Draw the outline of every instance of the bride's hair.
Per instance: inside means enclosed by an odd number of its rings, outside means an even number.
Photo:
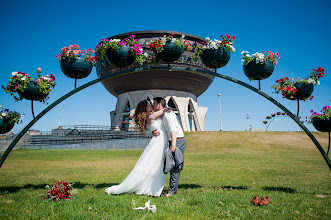
[[[134,119],[135,123],[135,127],[143,134],[145,134],[146,127],[147,121],[147,102],[148,101],[144,100],[140,102],[139,102],[135,110]]]

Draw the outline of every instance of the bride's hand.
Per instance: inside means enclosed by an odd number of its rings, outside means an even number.
[[[172,108],[168,106],[167,105],[164,109],[164,113],[167,112],[171,112],[172,110]]]

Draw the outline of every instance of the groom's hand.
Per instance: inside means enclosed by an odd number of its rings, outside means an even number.
[[[159,136],[160,134],[160,132],[156,129],[157,130],[153,130],[152,133],[153,136]]]
[[[172,145],[170,148],[170,149],[172,153],[175,152],[176,148],[176,146]]]

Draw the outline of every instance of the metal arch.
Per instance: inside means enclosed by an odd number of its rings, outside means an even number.
[[[212,75],[233,82],[249,89],[265,98],[274,104],[288,114],[305,132],[310,138],[316,146],[322,155],[328,166],[331,171],[331,163],[329,157],[316,139],[313,135],[307,128],[299,119],[297,116],[293,115],[290,111],[277,101],[265,93],[250,85],[234,78],[221,74],[215,72],[202,70],[189,67],[172,67],[172,70],[185,71],[192,71]],[[142,67],[140,68],[132,69],[118,72],[114,74],[105,76],[101,78],[96,79],[81,86],[64,95],[46,108],[31,121],[18,135],[13,141],[7,149],[4,154],[1,158],[0,163],[0,168],[9,154],[12,150],[16,144],[28,129],[34,124],[43,116],[49,111],[57,105],[72,95],[88,87],[105,79],[114,77],[116,76],[133,72],[147,71],[151,71],[161,69],[169,69],[166,67]]]
[[[283,117],[290,117],[285,115],[286,116],[282,115],[279,115],[281,116],[276,117],[278,116],[273,117],[272,119],[267,126],[266,130],[267,132],[270,125],[276,118]]]
[[[277,101],[265,93],[248,84],[241,81],[225,75],[217,73],[206,71],[202,71],[204,72],[211,75],[231,81],[247,88],[262,96],[274,104],[285,112],[286,112],[288,116],[294,120],[305,132],[310,138],[318,149],[322,155],[328,166],[331,171],[331,163],[329,158],[322,147],[313,135],[305,125],[300,121],[298,117],[294,115],[285,107]]]
[[[103,80],[107,78],[111,78],[116,76],[125,74],[129,72],[132,72],[132,70],[129,70],[105,76],[104,77],[93,80],[69,92],[58,99],[47,107],[40,113],[35,117],[32,120],[27,126],[22,129],[22,130],[16,137],[9,146],[3,155],[0,159],[0,168],[1,168],[4,162],[10,153],[17,143],[28,130],[41,118],[49,111],[57,105],[74,94],[86,88]]]

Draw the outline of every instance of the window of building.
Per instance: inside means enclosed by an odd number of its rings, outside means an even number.
[[[172,97],[171,97],[168,102],[167,105],[173,109],[173,111],[177,112],[175,113],[178,114],[178,110],[176,106]]]
[[[188,106],[188,118],[190,131],[194,131],[198,130],[196,128],[196,115],[194,111],[193,105],[190,99]]]
[[[129,101],[128,101],[126,106],[124,110],[124,113],[129,112],[130,112],[130,105]]]
[[[122,129],[126,129],[126,131],[129,127],[130,120],[128,118],[130,115],[130,105],[129,100],[126,105],[122,114],[123,115],[122,119],[123,117],[122,124]]]

